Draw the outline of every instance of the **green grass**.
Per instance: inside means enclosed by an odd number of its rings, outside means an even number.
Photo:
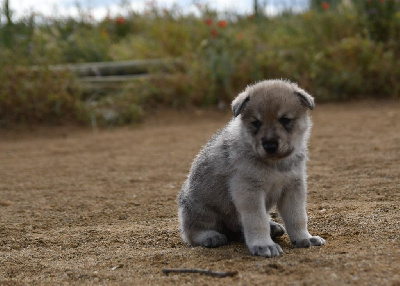
[[[84,15],[79,19],[47,19],[43,21],[34,16],[15,22],[4,24],[0,27],[0,66],[0,124],[5,125],[16,123],[41,123],[59,124],[72,121],[89,125],[93,120],[102,125],[118,125],[139,121],[149,107],[162,106],[181,108],[189,105],[204,106],[214,106],[219,103],[229,104],[233,97],[250,83],[267,78],[286,78],[297,82],[315,96],[318,101],[344,100],[368,97],[382,98],[399,97],[400,81],[400,0],[371,0],[367,1],[354,1],[354,6],[335,1],[336,5],[324,6],[317,1],[314,9],[300,14],[284,13],[272,18],[228,14],[224,19],[206,7],[201,8],[201,17],[181,14],[173,10],[167,11],[154,7],[144,15],[130,12],[123,17],[107,18],[97,23]],[[151,58],[180,58],[183,64],[170,72],[170,76],[163,75],[129,85],[117,94],[98,96],[82,93],[73,75],[68,73],[53,74],[45,68],[39,72],[33,73],[29,71],[29,65],[39,65]],[[160,72],[154,69],[154,76]]]

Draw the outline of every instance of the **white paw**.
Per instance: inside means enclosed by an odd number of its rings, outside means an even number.
[[[300,248],[304,248],[314,246],[321,246],[326,244],[324,243],[326,243],[324,239],[318,236],[313,236],[311,237],[306,239],[302,239],[294,241],[291,241],[291,242],[295,247]]]
[[[281,255],[283,254],[282,248],[277,244],[275,243],[272,244],[263,246],[258,246],[258,245],[250,247],[249,248],[250,252],[254,255],[262,256],[265,257],[269,257],[269,258]]]

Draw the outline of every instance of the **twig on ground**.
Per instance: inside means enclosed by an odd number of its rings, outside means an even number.
[[[216,277],[224,278],[225,277],[232,277],[236,275],[237,275],[238,271],[237,271],[217,272],[209,270],[203,269],[198,269],[178,268],[170,269],[166,268],[164,268],[163,267],[162,272],[167,275],[170,273],[197,273],[211,276]]]

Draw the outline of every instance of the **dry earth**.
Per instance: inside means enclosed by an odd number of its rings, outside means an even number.
[[[210,285],[335,285],[348,284],[371,285],[400,285],[400,101],[318,105],[313,114],[314,126],[310,145],[308,213],[310,231],[327,239],[327,246],[305,249],[296,249],[291,246],[287,234],[279,240],[284,250],[284,256],[271,259],[251,256],[243,243],[236,243],[216,249],[191,248],[182,243],[178,233],[176,196],[184,180],[193,158],[201,147],[214,132],[228,121],[231,115],[211,112],[160,112],[138,127],[94,131],[71,128],[44,128],[33,131],[0,131],[0,285],[45,284]],[[216,278],[198,274],[162,274],[162,268],[201,268],[219,271],[237,270],[236,277]]]

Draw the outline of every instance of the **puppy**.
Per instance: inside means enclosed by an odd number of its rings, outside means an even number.
[[[297,247],[322,246],[326,241],[320,237],[310,235],[307,229],[306,198],[307,190],[306,174],[307,146],[312,124],[308,112],[314,108],[314,98],[294,83],[281,80],[265,80],[248,87],[232,101],[233,119],[205,145],[193,162],[189,175],[184,183],[178,198],[181,236],[186,243],[193,246],[218,247],[244,236],[246,244],[252,254],[267,257],[273,257],[283,254],[282,248],[271,239],[277,236],[283,235],[285,230],[281,225],[270,221],[269,210],[276,205],[292,244]]]

